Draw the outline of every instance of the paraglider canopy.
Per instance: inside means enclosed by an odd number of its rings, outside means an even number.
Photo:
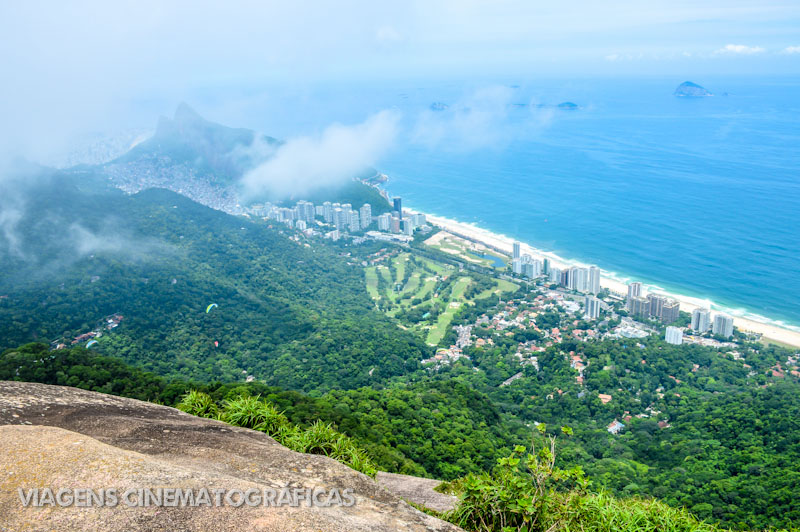
[[[216,303],[209,304],[206,310],[206,313],[209,313],[211,309],[218,306]]]
[[[86,348],[89,348],[95,344],[99,343],[96,341],[98,340],[93,340],[95,339],[91,340],[86,344]]]

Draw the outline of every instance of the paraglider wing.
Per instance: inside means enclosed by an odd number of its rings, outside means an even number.
[[[86,347],[87,349],[94,345],[98,343],[96,340],[89,340],[91,341],[87,342]]]
[[[216,347],[220,346],[219,345],[219,342],[217,341],[214,342],[215,346]]]
[[[209,313],[211,309],[218,306],[216,303],[209,304],[206,310],[206,313]]]

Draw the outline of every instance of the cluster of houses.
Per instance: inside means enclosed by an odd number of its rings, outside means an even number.
[[[87,343],[94,339],[102,337],[104,330],[111,330],[119,326],[124,317],[119,312],[105,317],[98,322],[94,329],[88,332],[80,334],[69,340],[62,338],[51,342],[51,348],[57,350],[67,348],[67,342],[73,346],[83,342]]]

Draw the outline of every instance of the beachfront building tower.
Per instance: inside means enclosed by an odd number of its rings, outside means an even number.
[[[589,284],[589,270],[586,268],[574,267],[570,269],[570,288],[580,292],[587,292]]]
[[[522,272],[522,262],[520,258],[516,258],[512,259],[512,272],[515,274],[521,274]]]
[[[595,266],[590,266],[589,270],[588,291],[592,294],[598,294],[600,291],[600,270]]]
[[[521,256],[521,246],[520,242],[515,241],[514,243],[513,241],[513,254],[512,258],[515,259],[519,259]]]
[[[542,275],[543,275],[543,271],[542,262],[538,259],[534,259],[531,263],[531,264],[533,270],[532,277],[536,278]]]
[[[703,333],[708,331],[710,327],[710,313],[709,309],[704,309],[698,308],[693,310],[692,314],[691,325],[692,330],[696,332]]]
[[[402,200],[400,197],[397,197],[393,198],[393,211],[399,214],[399,217],[402,218]]]
[[[548,258],[544,258],[543,261],[543,274],[545,275],[549,275],[550,271],[550,261]]]
[[[637,297],[641,297],[642,293],[642,284],[639,282],[633,282],[628,285],[628,292],[626,302],[627,310],[630,311],[632,310],[631,305],[632,300]]]
[[[662,308],[662,313],[660,317],[663,323],[667,324],[672,323],[678,320],[679,316],[680,309],[680,305],[678,301],[673,299],[667,299],[664,304]]]
[[[729,339],[733,333],[733,317],[723,314],[715,314],[712,329],[713,334],[722,336]]]
[[[634,296],[628,300],[628,309],[630,314],[637,317],[648,317],[649,315],[650,302],[647,298],[638,296]]]
[[[669,326],[666,329],[665,340],[667,343],[675,345],[682,345],[682,340],[683,334],[682,329],[677,327]]]

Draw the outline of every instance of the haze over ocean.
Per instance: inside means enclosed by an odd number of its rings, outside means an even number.
[[[334,121],[352,122],[380,109],[398,109],[404,122],[398,146],[379,162],[378,169],[391,177],[387,189],[416,209],[478,225],[573,259],[595,264],[622,277],[651,283],[671,292],[707,299],[741,314],[758,315],[800,326],[800,244],[800,149],[800,78],[692,78],[716,95],[700,99],[677,99],[672,92],[684,79],[546,81],[460,84],[454,83],[307,91],[296,103],[269,110],[263,130],[288,135]],[[550,107],[567,100],[581,107],[572,111]],[[450,105],[445,112],[430,111],[432,101]],[[293,121],[301,107],[308,123]]]

